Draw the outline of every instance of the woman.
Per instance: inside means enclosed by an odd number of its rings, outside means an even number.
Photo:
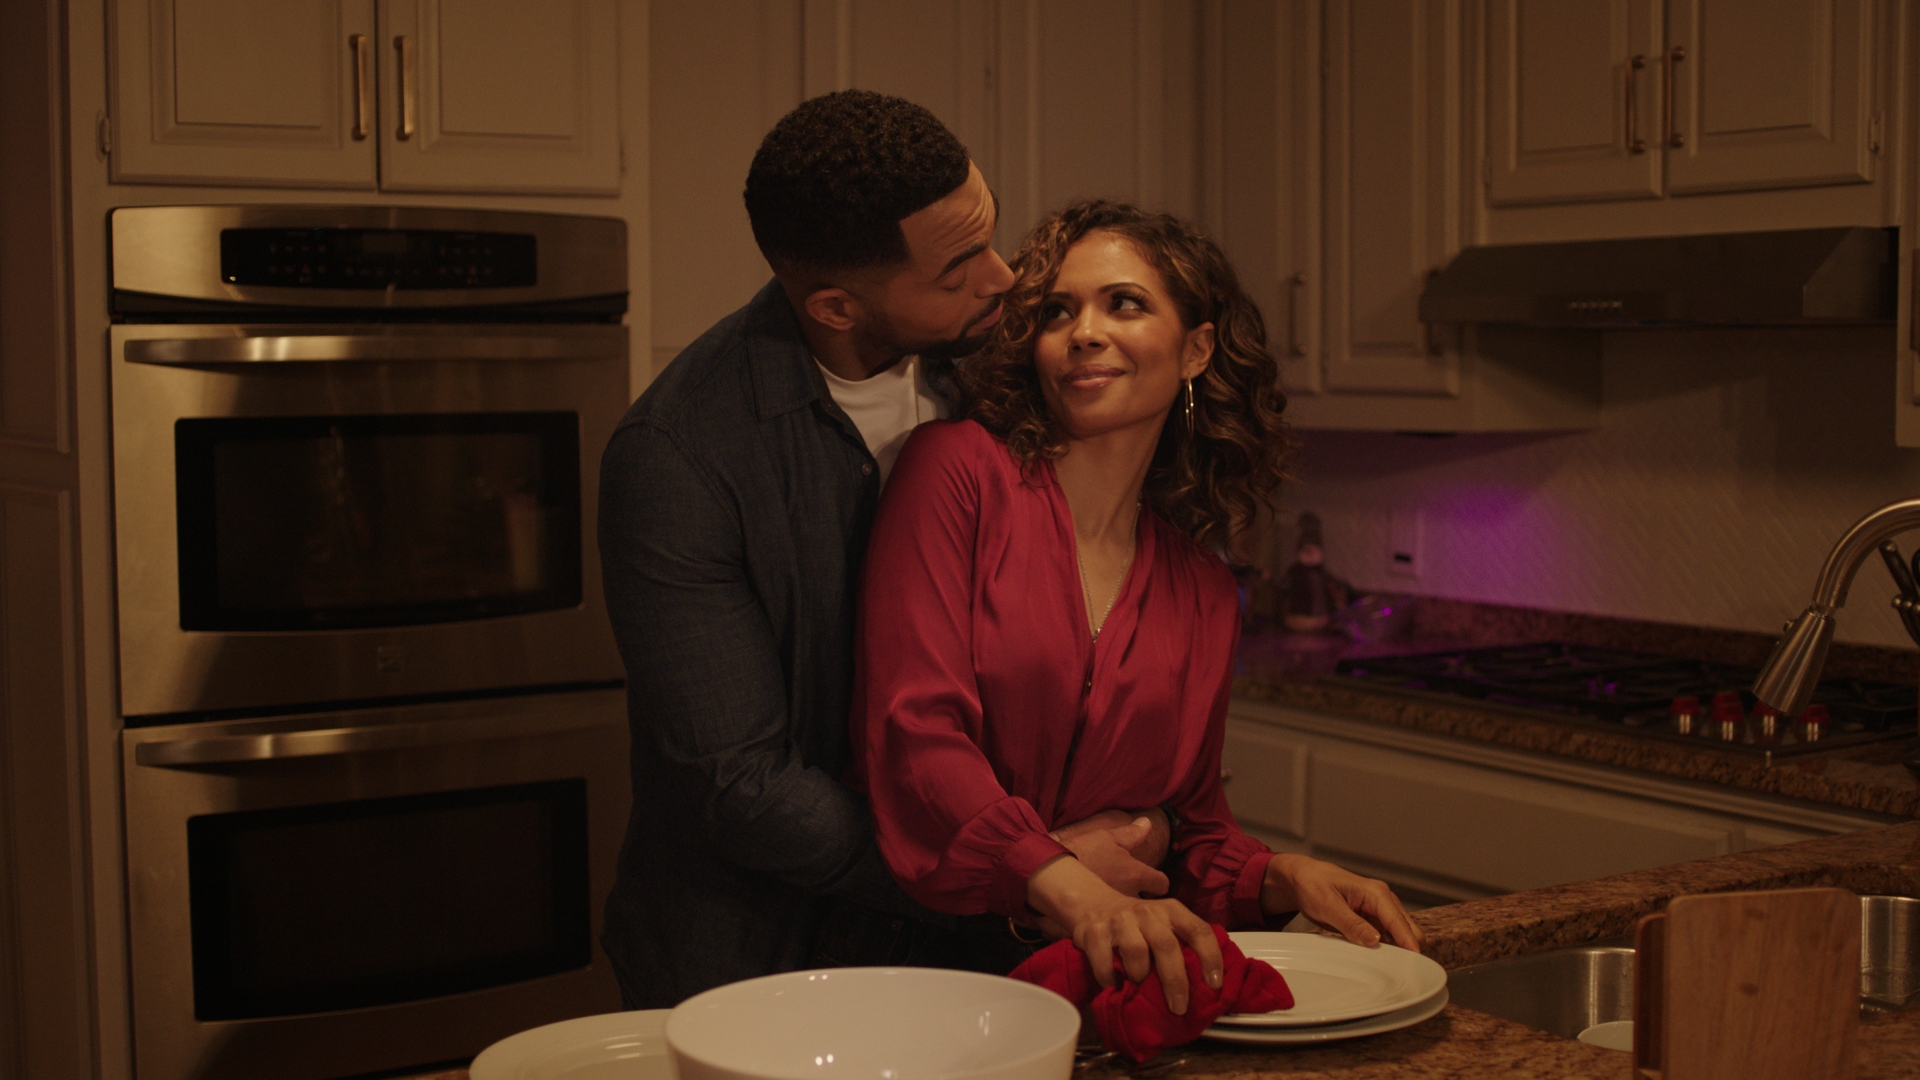
[[[901,453],[869,541],[854,722],[857,769],[871,797],[882,852],[908,894],[932,908],[962,916],[989,912],[1072,936],[1105,984],[1117,954],[1129,979],[1157,969],[1174,1012],[1184,1012],[1188,992],[1180,944],[1193,948],[1211,985],[1219,985],[1220,959],[1208,922],[1245,927],[1297,910],[1369,946],[1384,928],[1399,945],[1418,949],[1421,936],[1386,887],[1301,855],[1274,855],[1235,825],[1220,783],[1220,756],[1238,626],[1237,587],[1221,557],[1279,485],[1288,446],[1277,375],[1258,312],[1217,247],[1178,220],[1099,200],[1075,205],[1046,218],[1023,243],[995,345],[963,373],[970,420],[921,426]],[[1066,847],[1048,831],[1112,806],[1163,807],[1175,823],[1169,899],[1127,895],[1107,883],[1128,856],[1104,833]]]

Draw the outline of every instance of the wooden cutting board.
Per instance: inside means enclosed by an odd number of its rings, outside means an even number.
[[[1666,913],[1645,917],[1637,929],[1634,1076],[1651,1080],[1849,1080],[1855,1076],[1855,1036],[1858,1024],[1860,909],[1857,897],[1843,889],[1820,888],[1688,896],[1673,899]]]

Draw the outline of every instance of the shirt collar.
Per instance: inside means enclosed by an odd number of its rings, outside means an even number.
[[[777,278],[769,282],[749,303],[746,324],[748,366],[757,417],[762,421],[800,409],[825,396],[825,388],[785,291]]]

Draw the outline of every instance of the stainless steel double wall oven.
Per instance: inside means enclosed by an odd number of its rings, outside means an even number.
[[[598,457],[627,401],[625,225],[613,219],[409,208],[200,206],[129,208],[114,212],[111,356],[121,691],[136,1065],[142,1080],[233,1076],[334,1077],[464,1057],[513,1030],[619,1004],[595,940],[627,807],[621,670],[603,610],[594,537]]]

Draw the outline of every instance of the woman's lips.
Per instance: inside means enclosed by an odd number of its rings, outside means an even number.
[[[1088,365],[1073,370],[1063,380],[1067,386],[1074,389],[1091,390],[1106,387],[1125,373],[1120,369],[1099,365]]]

